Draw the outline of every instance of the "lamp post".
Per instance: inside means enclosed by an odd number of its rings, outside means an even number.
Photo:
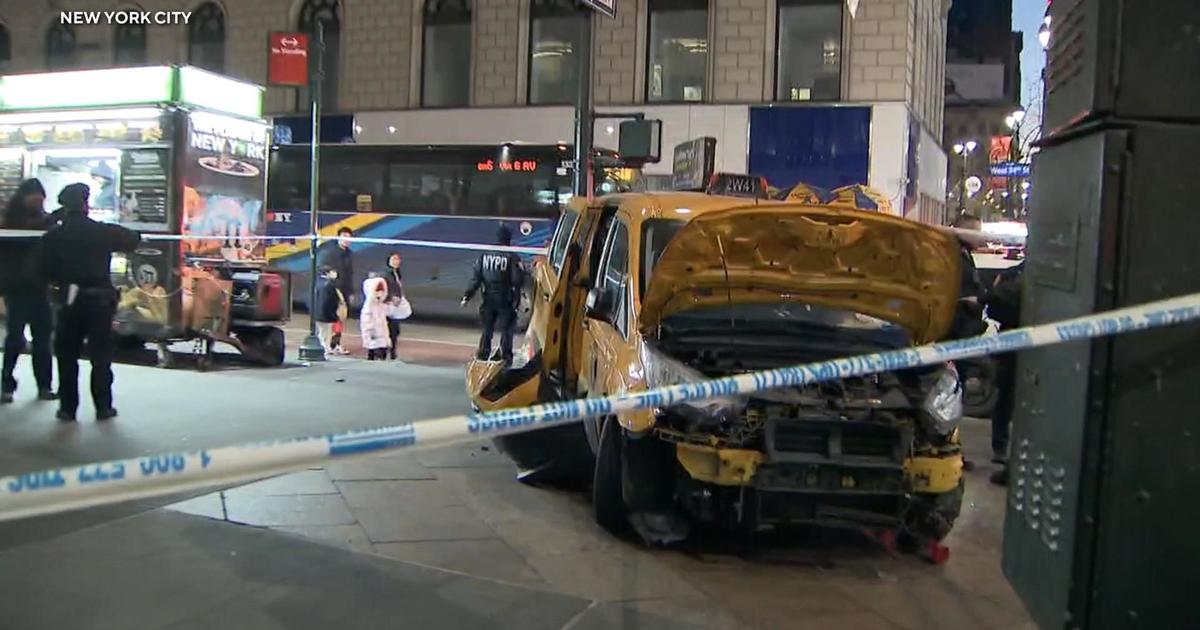
[[[1020,140],[1020,133],[1026,113],[1024,109],[1018,108],[1006,116],[1005,122],[1011,131],[1010,146],[1008,158],[1009,162],[1015,164],[1021,159]],[[1007,177],[1005,196],[1004,212],[1006,218],[1011,214],[1014,219],[1017,214],[1012,206],[1015,198],[1014,177]]]
[[[974,151],[978,143],[974,140],[967,140],[966,142],[954,144],[952,148],[954,153],[962,157],[962,171],[960,179],[960,189],[958,210],[961,215],[965,210],[966,182],[968,175],[968,156]]]

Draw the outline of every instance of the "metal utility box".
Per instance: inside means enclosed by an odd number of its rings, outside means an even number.
[[[1019,358],[1003,560],[1004,571],[1038,624],[1044,628],[1200,628],[1200,607],[1195,606],[1195,564],[1200,558],[1200,408],[1196,405],[1200,383],[1200,326],[1192,324],[1091,341],[1081,341],[1023,352]],[[1195,215],[1200,186],[1194,165],[1194,149],[1200,142],[1200,126],[1153,123],[1111,123],[1049,140],[1033,166],[1038,189],[1030,215],[1024,324],[1041,324],[1100,310],[1200,292],[1200,222]]]
[[[1195,0],[1059,0],[1050,4],[1051,36],[1045,71],[1046,100],[1044,128],[1049,132],[1086,118],[1109,114],[1120,117],[1161,120],[1200,121],[1200,82],[1173,80],[1169,77],[1200,77],[1200,3]]]

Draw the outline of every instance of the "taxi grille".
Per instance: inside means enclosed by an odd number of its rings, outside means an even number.
[[[766,433],[768,453],[772,461],[819,463],[841,463],[854,465],[901,466],[912,436],[901,426],[876,423],[833,420],[778,420],[768,423]]]

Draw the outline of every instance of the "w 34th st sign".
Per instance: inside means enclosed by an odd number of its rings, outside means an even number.
[[[615,18],[616,12],[616,0],[582,0],[583,4],[587,5],[597,12],[602,14],[610,18]]]
[[[302,87],[308,84],[308,37],[306,33],[292,32],[271,32],[268,38],[268,71],[267,84],[273,86],[291,86]]]

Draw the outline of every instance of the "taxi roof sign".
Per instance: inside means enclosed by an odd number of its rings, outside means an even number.
[[[723,173],[714,173],[711,178],[705,193],[712,195],[717,195],[761,199],[767,197],[768,187],[766,179],[762,177],[757,177],[747,174]]]

